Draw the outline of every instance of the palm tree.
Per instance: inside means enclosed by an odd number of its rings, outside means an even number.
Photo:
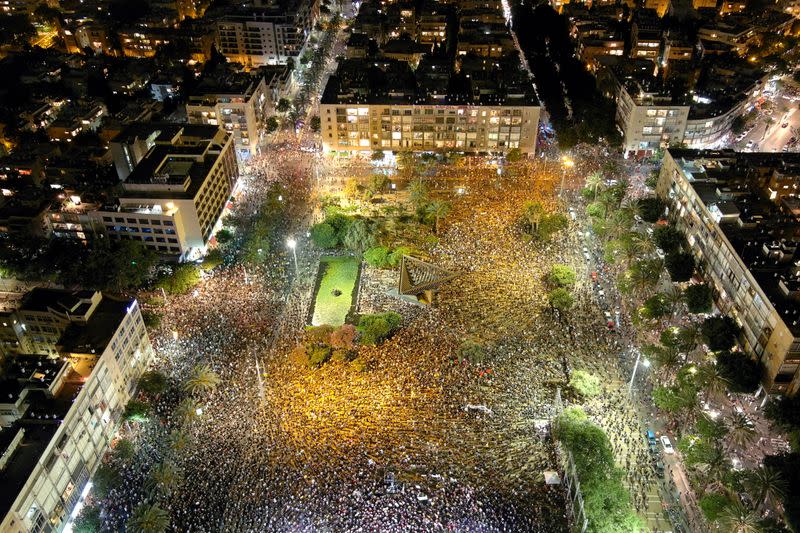
[[[169,445],[172,450],[179,453],[188,447],[189,443],[189,438],[188,434],[184,430],[177,429],[170,432],[169,437]],[[196,409],[192,412],[196,414]]]
[[[749,472],[746,478],[745,482],[756,502],[759,507],[771,501],[779,501],[784,497],[787,487],[787,483],[779,471],[773,468],[766,466],[762,466]]]
[[[427,200],[429,190],[427,184],[421,179],[417,178],[409,183],[408,187],[410,198],[410,200],[414,206],[419,206],[425,203]]]
[[[170,520],[168,513],[157,504],[148,505],[143,503],[136,507],[132,515],[126,524],[126,531],[136,533],[163,533],[169,528]]]
[[[680,305],[684,301],[683,292],[678,288],[673,286],[663,293],[665,294],[666,300],[670,307],[671,311],[674,315]]]
[[[212,370],[210,366],[198,364],[193,369],[189,377],[183,385],[184,390],[192,394],[200,392],[212,392],[217,386],[221,380],[218,374]]]
[[[440,200],[435,200],[426,205],[426,213],[430,216],[434,218],[434,233],[438,235],[439,229],[439,221],[450,213],[452,207],[448,202]]]
[[[175,410],[175,414],[181,421],[191,421],[197,418],[201,409],[201,404],[193,398],[189,397],[190,398],[184,398],[178,405]]]
[[[758,435],[751,421],[745,415],[735,412],[728,418],[727,423],[729,431],[728,436],[731,445],[738,448],[744,448],[758,439]]]
[[[730,533],[756,533],[760,531],[759,524],[760,519],[757,513],[740,502],[740,501],[736,500],[727,506],[723,511],[719,521],[724,530]]]
[[[707,398],[718,400],[724,397],[726,391],[729,384],[728,380],[721,374],[717,365],[709,363],[698,367],[697,380],[701,385],[706,394]]]
[[[649,346],[647,352],[647,353],[655,362],[658,367],[668,373],[678,368],[683,361],[683,358],[678,350],[670,347],[654,346]]]
[[[152,493],[157,492],[164,496],[169,496],[174,490],[183,480],[183,474],[172,462],[163,462],[152,470],[146,484],[147,489]]]
[[[648,235],[637,232],[632,232],[629,238],[631,251],[638,257],[643,257],[652,254],[655,250],[655,245]]]
[[[600,171],[596,171],[588,176],[586,179],[586,187],[592,191],[593,195],[593,200],[596,200],[599,190],[605,186],[605,179],[603,175]]]

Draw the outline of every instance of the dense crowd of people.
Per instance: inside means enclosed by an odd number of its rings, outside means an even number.
[[[346,364],[328,364],[316,370],[297,366],[288,355],[302,336],[311,303],[318,256],[304,236],[316,183],[307,160],[290,149],[280,159],[252,159],[242,193],[233,206],[238,216],[256,216],[271,187],[285,185],[288,218],[276,233],[270,257],[259,267],[225,266],[213,272],[189,295],[170,297],[154,341],[158,357],[156,367],[169,374],[175,387],[159,401],[158,417],[142,423],[134,435],[139,451],[125,472],[125,482],[112,493],[103,509],[107,525],[120,530],[137,504],[145,499],[148,472],[168,455],[168,434],[179,427],[191,434],[191,444],[174,458],[183,475],[176,491],[160,499],[177,531],[435,531],[439,530],[567,532],[569,521],[563,486],[545,484],[545,472],[562,470],[547,424],[555,413],[556,388],[566,391],[571,371],[582,368],[602,377],[611,392],[589,406],[589,414],[609,432],[621,465],[629,465],[628,478],[638,509],[644,514],[651,478],[635,413],[613,388],[621,383],[618,367],[619,337],[608,332],[589,283],[587,266],[580,255],[580,236],[576,221],[551,243],[532,243],[521,237],[518,221],[524,203],[533,200],[555,205],[559,177],[547,162],[527,164],[516,180],[472,170],[467,191],[453,196],[453,211],[430,254],[430,260],[460,275],[441,287],[434,306],[426,307],[389,295],[397,273],[368,268],[362,273],[359,312],[397,311],[404,316],[404,328],[381,345],[358,348],[367,370],[359,372]],[[202,412],[188,422],[177,417],[173,408],[184,395],[177,386],[197,363],[209,364],[222,380],[217,390],[202,397]],[[575,308],[561,315],[547,305],[545,277],[553,263],[571,264],[579,273]],[[456,350],[468,338],[485,347],[484,364],[457,363]],[[296,274],[284,244],[288,235],[298,235],[299,270]]]

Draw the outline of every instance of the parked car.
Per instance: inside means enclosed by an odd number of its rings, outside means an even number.
[[[653,431],[648,429],[645,433],[649,444],[654,445],[656,445],[657,441],[656,437]]]
[[[663,447],[664,453],[670,455],[675,453],[675,451],[670,440],[667,435],[662,435],[660,439],[661,443]]]

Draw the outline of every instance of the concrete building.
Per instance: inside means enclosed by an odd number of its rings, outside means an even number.
[[[800,255],[798,248],[800,237],[800,154],[737,153],[730,151],[670,150],[665,155],[657,186],[657,194],[671,203],[670,213],[678,228],[685,233],[691,251],[698,261],[705,278],[713,287],[720,310],[734,319],[742,328],[740,343],[746,351],[761,362],[765,368],[764,385],[767,392],[795,395],[800,387]]]
[[[274,101],[268,97],[267,85],[263,76],[227,72],[219,75],[209,74],[198,85],[189,97],[186,107],[189,123],[219,126],[232,136],[238,156],[243,159],[257,153],[260,136]]]
[[[97,300],[80,319],[71,320],[58,340],[59,359],[51,362],[23,355],[17,356],[14,361],[16,369],[6,373],[2,385],[4,398],[13,397],[0,407],[4,410],[3,421],[9,424],[0,431],[0,445],[3,449],[0,465],[0,479],[3,489],[0,499],[0,531],[7,533],[27,533],[62,530],[77,513],[79,503],[89,490],[89,480],[99,465],[119,424],[125,406],[134,393],[138,379],[145,369],[153,352],[136,299],[122,300],[98,294]],[[54,307],[64,296],[57,291],[50,291]]]
[[[290,59],[297,60],[319,14],[319,0],[299,0],[281,7],[248,7],[226,15],[217,23],[217,49],[231,61],[239,63],[249,68],[265,65],[285,64]]]
[[[417,151],[452,150],[468,152],[504,152],[516,148],[525,153],[534,153],[541,109],[530,85],[524,83],[525,78],[513,71],[512,67],[484,73],[490,82],[504,84],[503,76],[509,76],[507,89],[502,96],[488,92],[497,85],[485,84],[487,94],[475,94],[471,89],[459,94],[448,94],[450,71],[429,70],[436,75],[425,76],[429,69],[421,64],[416,77],[406,63],[388,61],[381,63],[375,61],[345,60],[328,83],[320,105],[321,130],[324,151],[412,150]],[[473,79],[476,88],[480,80]]]
[[[118,196],[115,204],[92,212],[91,216],[103,226],[109,239],[134,240],[164,256],[180,260],[192,259],[204,252],[207,244],[229,200],[238,178],[238,168],[232,136],[214,125],[181,125],[175,135],[169,137],[167,128],[157,137],[148,136],[145,144],[152,142],[152,146],[122,183],[123,191]]]

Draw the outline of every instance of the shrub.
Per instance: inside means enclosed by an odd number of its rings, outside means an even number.
[[[345,324],[333,331],[330,335],[330,344],[333,348],[349,350],[353,348],[355,344],[355,339],[357,332],[356,328],[351,324]]]
[[[478,365],[482,364],[485,358],[485,352],[482,345],[472,340],[464,340],[459,347],[457,353],[459,362],[468,362],[473,365]]]
[[[327,223],[323,222],[324,223],[318,223],[311,227],[310,234],[311,239],[315,246],[324,249],[328,249],[335,248],[339,243],[334,227]]]
[[[201,266],[205,271],[209,271],[219,266],[223,263],[223,257],[221,252],[218,248],[212,250],[206,255],[201,264]]]
[[[665,296],[659,293],[650,297],[645,301],[641,310],[640,309],[640,314],[643,318],[651,320],[660,318],[667,315],[670,311],[670,305]]]
[[[156,370],[150,370],[142,374],[138,381],[139,389],[142,392],[152,395],[158,395],[163,393],[168,388],[168,381],[166,376],[162,373]]]
[[[402,318],[399,314],[392,312],[368,315],[364,315],[360,317],[357,329],[361,336],[360,340],[362,344],[369,345],[374,345],[379,344],[392,335],[400,326],[402,322]]]
[[[217,232],[215,236],[218,243],[223,244],[230,242],[233,238],[233,234],[230,230],[223,228]]]
[[[383,246],[378,246],[366,250],[363,257],[366,262],[371,266],[378,268],[385,268],[389,266],[389,256],[390,252],[389,249]]]
[[[684,297],[689,311],[693,313],[706,313],[711,311],[713,302],[711,288],[706,284],[694,284],[687,287],[684,292]]]
[[[339,242],[342,242],[350,226],[353,222],[355,218],[344,214],[333,208],[327,209],[327,214],[324,223],[330,225],[334,230],[337,238]]]
[[[605,209],[603,205],[599,202],[593,202],[587,206],[587,214],[592,217],[597,218],[605,218]]]
[[[98,533],[101,531],[103,522],[100,513],[100,509],[95,505],[85,505],[77,516],[73,525],[73,533]]]
[[[145,326],[149,329],[155,329],[159,327],[163,316],[159,313],[151,311],[143,311],[142,315]]]
[[[123,413],[123,418],[127,420],[140,422],[146,420],[150,414],[150,405],[144,402],[132,398],[127,404]]]
[[[399,246],[393,250],[390,254],[388,258],[388,262],[390,266],[395,267],[399,265],[401,260],[404,255],[409,255],[413,254],[414,250],[407,246]]]
[[[315,345],[306,349],[307,357],[307,363],[310,368],[319,368],[330,358],[332,351],[329,346],[319,345]]]

